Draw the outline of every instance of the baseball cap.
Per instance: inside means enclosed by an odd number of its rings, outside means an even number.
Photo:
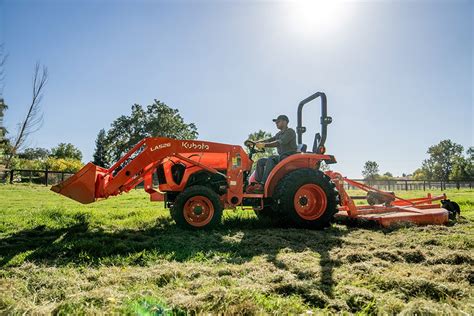
[[[289,122],[289,120],[287,116],[285,115],[280,115],[275,119],[273,119],[273,122],[275,122],[279,120],[284,120],[288,122]]]

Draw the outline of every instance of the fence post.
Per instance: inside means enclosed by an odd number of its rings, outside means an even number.
[[[425,192],[426,188],[426,182],[424,179],[423,184],[423,189]]]
[[[62,172],[61,175],[61,181],[64,182],[64,172]]]
[[[408,182],[409,181],[405,180],[405,190],[408,191]]]
[[[49,185],[48,184],[48,178],[49,172],[47,168],[46,167],[45,174],[45,186]]]
[[[10,169],[10,184],[13,184],[14,172],[13,168],[11,171]]]

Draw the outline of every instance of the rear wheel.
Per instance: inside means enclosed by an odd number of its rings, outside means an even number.
[[[222,207],[218,195],[211,189],[205,186],[196,185],[187,188],[177,196],[173,206],[170,210],[171,215],[177,225],[185,228],[200,229],[211,227],[220,224],[222,216]]]
[[[329,226],[337,210],[337,192],[335,189],[335,185],[331,182],[329,177],[319,170],[306,168],[297,170],[291,172],[281,179],[276,188],[274,195],[275,207],[280,213],[285,214],[298,226],[307,228],[320,229]]]

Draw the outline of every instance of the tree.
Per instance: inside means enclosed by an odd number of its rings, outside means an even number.
[[[9,142],[6,136],[8,132],[3,123],[4,113],[8,107],[5,103],[3,96],[4,82],[5,77],[4,66],[8,56],[4,53],[3,44],[0,44],[0,164],[4,161],[4,157],[7,153],[7,149],[9,149]]]
[[[4,86],[5,74],[5,69],[4,67],[6,63],[8,56],[4,51],[4,43],[0,44],[0,99],[3,95]]]
[[[59,143],[57,147],[53,147],[51,150],[51,157],[58,159],[68,159],[79,160],[79,162],[82,158],[82,154],[81,151],[72,144],[70,143]]]
[[[0,97],[0,163],[3,161],[4,157],[7,153],[7,150],[9,146],[9,142],[6,136],[8,132],[6,128],[4,127],[3,123],[4,111],[9,107],[4,103],[4,99]]]
[[[467,157],[454,157],[452,169],[449,178],[451,180],[459,181],[466,180],[470,180],[474,178],[474,147],[471,147],[466,151]]]
[[[105,140],[107,154],[111,162],[117,161],[136,144],[145,137],[166,137],[180,139],[196,139],[198,134],[197,129],[194,123],[185,123],[178,110],[169,107],[165,104],[155,99],[154,103],[150,105],[145,109],[139,104],[132,105],[132,112],[130,116],[122,115],[112,123]]]
[[[367,161],[364,166],[364,169],[362,170],[362,174],[365,180],[374,180],[378,174],[379,170],[379,168],[378,164],[374,161]]]
[[[96,146],[95,151],[93,155],[93,163],[96,165],[101,166],[106,168],[110,167],[110,163],[107,155],[106,140],[106,133],[104,129],[101,129],[98,134],[96,141]]]
[[[449,177],[452,171],[454,163],[462,156],[463,146],[455,143],[450,140],[442,140],[439,144],[429,147],[427,153],[431,156],[423,162],[422,166],[422,170],[428,175],[430,179],[445,181],[449,180]]]
[[[40,106],[43,95],[43,90],[47,82],[48,74],[48,69],[44,66],[40,69],[39,61],[35,66],[33,78],[32,100],[30,104],[25,118],[21,124],[18,132],[16,136],[6,162],[6,168],[8,168],[12,158],[22,147],[29,136],[30,135],[38,130],[41,126],[43,121],[43,117]]]
[[[261,130],[257,131],[250,134],[249,134],[247,139],[255,142],[270,138],[272,135],[271,133]],[[268,157],[272,155],[275,155],[275,148],[272,148],[268,147],[270,148],[265,148],[265,152],[261,153],[257,153],[253,156],[253,160],[256,161],[261,158],[266,157]],[[248,152],[248,149],[245,150]]]
[[[22,159],[33,160],[46,160],[51,154],[50,150],[43,148],[38,147],[36,148],[28,148],[23,151],[23,152],[18,154],[18,157]]]

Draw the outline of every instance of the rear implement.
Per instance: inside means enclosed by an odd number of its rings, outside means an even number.
[[[448,222],[450,215],[450,210],[443,208],[441,204],[432,202],[439,201],[443,203],[448,200],[445,194],[434,197],[430,194],[422,198],[404,199],[396,195],[392,192],[385,192],[358,182],[348,179],[336,172],[330,171],[325,172],[332,180],[335,184],[340,196],[340,205],[338,213],[335,216],[336,219],[344,219],[370,221],[377,223],[384,227],[388,227],[396,224],[405,223],[410,223],[418,225],[442,225]],[[344,183],[347,183],[355,187],[368,193],[367,198],[369,205],[355,205],[353,198],[347,194],[344,188]]]

